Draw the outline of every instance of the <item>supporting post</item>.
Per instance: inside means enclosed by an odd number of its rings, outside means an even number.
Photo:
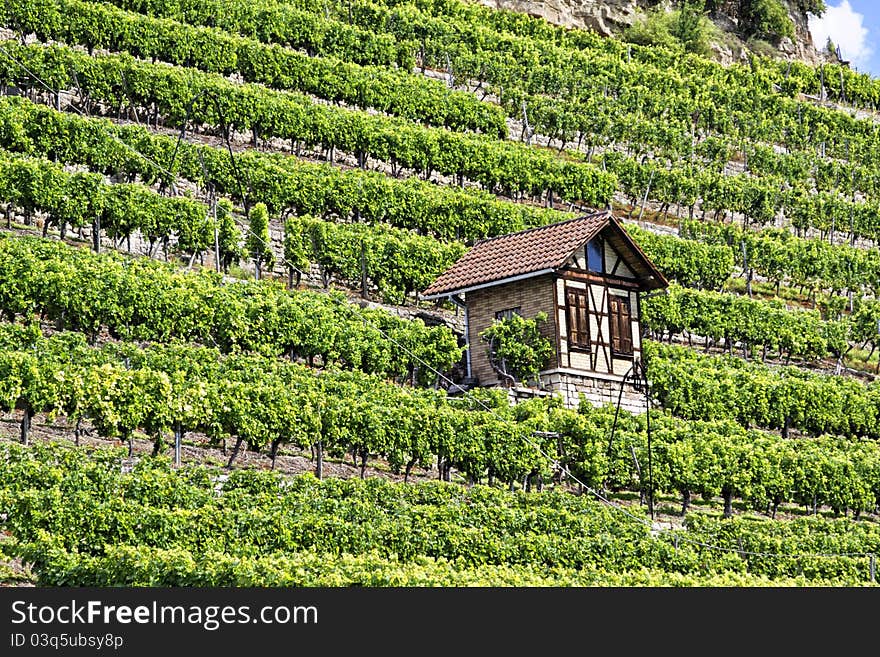
[[[531,139],[533,132],[528,120],[527,111],[527,106],[524,98],[522,101],[523,127],[523,140],[527,145],[531,145]]]
[[[316,442],[316,464],[315,475],[320,481],[323,477],[323,446],[321,441]]]
[[[645,190],[640,209],[637,221],[641,221],[650,191],[655,171],[652,168],[650,175],[648,184]]]
[[[649,384],[646,375],[645,378],[646,416],[647,449],[648,451],[648,503],[649,511],[652,521],[654,518],[654,493],[652,465],[651,433],[650,422],[650,395]]]
[[[174,435],[175,444],[174,451],[175,455],[174,460],[175,467],[180,467],[181,463],[181,454],[182,432],[181,426],[178,422],[175,426]]]
[[[368,286],[367,265],[366,260],[365,245],[363,240],[361,240],[360,247],[360,256],[361,278],[361,295],[363,299],[368,299]]]
[[[220,253],[219,242],[219,229],[217,223],[217,207],[216,198],[212,193],[211,203],[214,231],[214,248],[215,270],[219,274],[221,271]]]
[[[746,288],[749,298],[753,297],[751,284],[753,275],[753,272],[749,266],[745,240],[740,240],[743,257],[743,269],[747,276],[746,281]]]
[[[96,215],[93,221],[92,229],[92,233],[93,249],[95,253],[100,253],[100,242],[101,226],[100,215]]]

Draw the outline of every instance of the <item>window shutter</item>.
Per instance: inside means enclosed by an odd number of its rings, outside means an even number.
[[[589,332],[587,300],[586,291],[577,289],[566,289],[567,323],[568,321],[568,341],[570,346],[587,349],[590,347],[589,340]]]
[[[583,347],[590,347],[590,321],[587,315],[587,296],[584,292],[577,295],[578,301],[577,313],[578,315],[578,330],[580,334],[580,340],[578,344]]]
[[[614,353],[630,355],[633,351],[632,342],[632,327],[628,299],[614,295],[610,296],[609,311],[609,324],[611,329],[612,345],[612,349]]]
[[[628,300],[620,299],[619,304],[620,311],[619,315],[620,319],[620,350],[622,353],[631,354],[633,350],[632,345],[632,327]]]
[[[610,312],[609,321],[612,343],[612,351],[618,353],[621,351],[620,331],[620,323],[619,319],[620,313],[620,305],[618,296],[611,295],[609,308]]]
[[[568,316],[569,322],[569,340],[571,344],[576,345],[580,344],[581,340],[581,328],[579,320],[578,305],[578,296],[576,292],[568,289],[567,294]]]

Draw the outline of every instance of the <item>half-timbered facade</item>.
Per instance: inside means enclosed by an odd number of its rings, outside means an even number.
[[[555,347],[549,363],[537,382],[539,388],[562,393],[568,405],[576,405],[581,395],[597,403],[613,401],[627,373],[641,357],[640,293],[668,286],[664,278],[610,212],[598,212],[571,220],[480,241],[422,293],[425,299],[447,298],[464,308],[468,374],[479,386],[503,385],[508,378],[491,359],[487,346],[479,335],[495,321],[516,312],[528,319],[544,311],[548,317],[540,331]]]

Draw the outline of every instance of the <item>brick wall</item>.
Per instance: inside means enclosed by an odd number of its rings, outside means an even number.
[[[541,334],[552,341],[555,350],[547,369],[557,368],[556,345],[556,317],[553,279],[551,273],[541,276],[473,291],[466,294],[472,374],[479,379],[479,385],[493,385],[499,382],[498,377],[492,368],[488,358],[487,345],[478,335],[493,323],[496,312],[520,306],[522,315],[529,320],[539,312],[546,312],[548,320],[539,326]]]

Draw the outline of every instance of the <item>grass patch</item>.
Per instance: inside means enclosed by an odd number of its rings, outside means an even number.
[[[803,294],[795,287],[780,285],[778,296],[775,283],[762,281],[752,281],[752,297],[768,300],[778,299],[808,309],[813,309],[813,303],[807,294]],[[745,278],[741,276],[732,276],[724,286],[724,291],[743,295],[747,294],[747,283]]]
[[[880,374],[880,350],[875,350],[872,355],[870,349],[853,348],[844,358],[844,366],[873,374]]]

